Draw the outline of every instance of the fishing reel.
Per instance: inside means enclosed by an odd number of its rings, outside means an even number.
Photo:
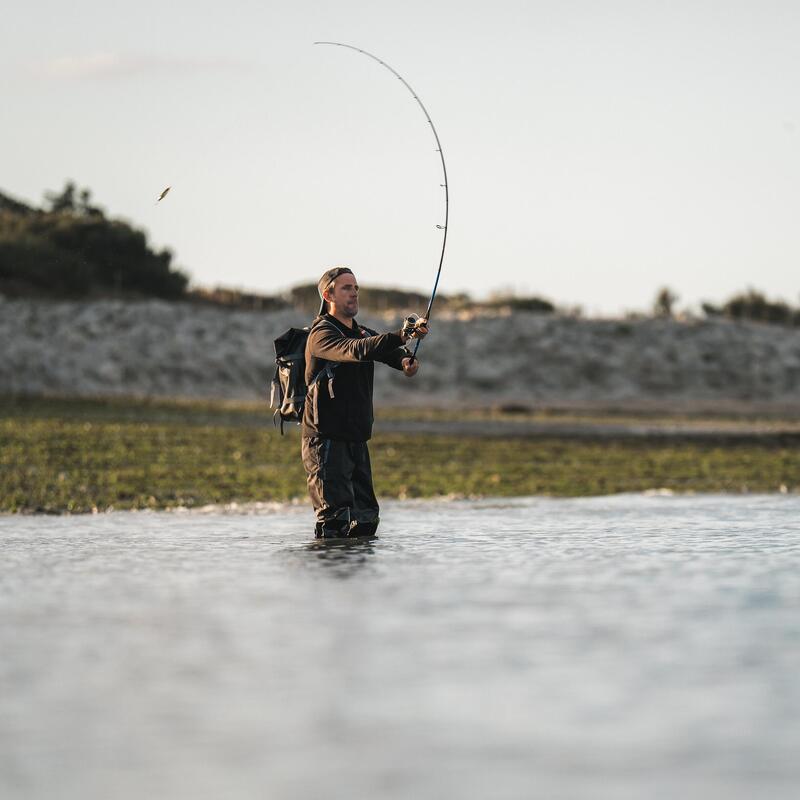
[[[413,338],[421,340],[428,333],[427,320],[416,314],[412,314],[405,318],[401,331],[404,338],[409,339]]]

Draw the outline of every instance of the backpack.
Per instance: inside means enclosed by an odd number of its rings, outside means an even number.
[[[310,327],[300,328],[291,328],[274,340],[276,370],[271,386],[270,405],[274,410],[273,419],[275,426],[280,418],[281,435],[285,421],[299,423],[302,419],[307,389],[305,382],[305,349]]]
[[[276,371],[271,384],[270,405],[274,410],[273,421],[276,428],[280,419],[281,436],[283,434],[284,423],[290,422],[301,423],[303,416],[308,387],[305,382],[306,363],[305,358],[306,345],[311,327],[291,328],[274,340]],[[333,398],[332,373],[338,364],[329,362],[325,368],[313,378],[312,384],[317,382],[323,375],[329,378],[329,392]]]

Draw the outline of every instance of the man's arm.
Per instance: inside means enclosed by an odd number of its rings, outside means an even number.
[[[398,370],[403,370],[403,360],[411,357],[411,352],[404,346],[396,349],[388,353],[384,356],[377,357],[376,360],[386,364],[391,367]]]
[[[335,362],[356,362],[380,360],[389,363],[386,359],[401,348],[404,340],[399,333],[386,333],[357,339],[347,337],[332,324],[321,324],[311,330],[309,337],[309,351],[315,357]]]
[[[375,360],[382,362],[393,368],[404,372],[409,376],[415,374],[418,367],[411,370],[411,364],[416,361],[409,349],[403,346],[388,353],[377,356]],[[404,343],[412,336],[418,336],[423,339],[428,331],[427,319],[412,316],[407,319],[406,323],[399,333]],[[363,328],[370,334],[377,335],[374,330]]]

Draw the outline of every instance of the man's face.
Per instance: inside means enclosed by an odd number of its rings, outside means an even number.
[[[335,279],[332,289],[328,290],[325,294],[328,301],[333,308],[331,310],[350,318],[355,317],[359,312],[358,297],[359,287],[355,277],[352,273],[344,273]]]

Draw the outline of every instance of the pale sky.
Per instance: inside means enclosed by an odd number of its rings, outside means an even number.
[[[538,294],[565,306],[581,305],[589,313],[612,314],[649,307],[657,289],[666,283],[681,296],[680,307],[724,299],[750,285],[797,305],[800,295],[800,92],[800,1],[553,2],[392,2],[345,0],[338,2],[151,2],[5,0],[0,38],[0,190],[37,205],[46,190],[60,188],[68,177],[89,188],[108,212],[147,230],[155,247],[170,247],[195,282],[272,292],[315,279],[331,264],[348,264],[363,285],[395,285],[430,291],[438,261],[444,212],[440,162],[426,118],[401,83],[378,64],[350,50],[311,45],[316,39],[341,41],[368,50],[392,65],[417,90],[438,129],[447,163],[451,198],[449,237],[440,290],[483,296],[498,288]],[[156,206],[155,199],[167,184],[172,193]]]

